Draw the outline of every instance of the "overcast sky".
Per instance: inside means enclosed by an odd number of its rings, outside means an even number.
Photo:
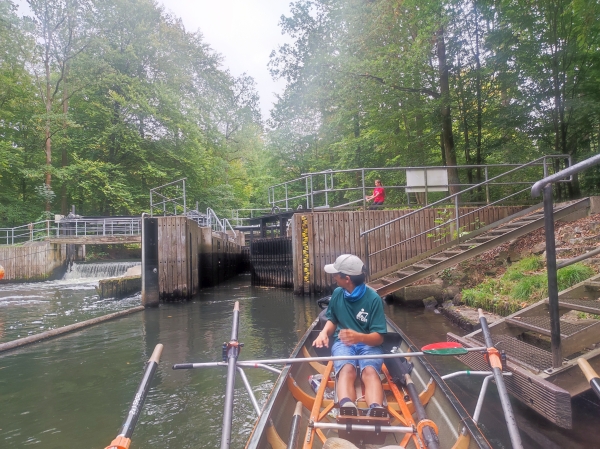
[[[202,32],[205,42],[224,57],[223,66],[229,69],[235,77],[245,72],[255,79],[261,99],[261,107],[263,118],[267,118],[275,98],[274,93],[283,93],[284,81],[273,82],[267,68],[270,53],[285,41],[278,25],[281,15],[289,15],[289,0],[158,0],[166,10],[181,18],[187,30],[191,32],[198,30]]]

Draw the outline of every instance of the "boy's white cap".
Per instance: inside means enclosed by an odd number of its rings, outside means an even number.
[[[333,264],[328,264],[324,266],[324,271],[331,274],[342,273],[353,276],[362,274],[364,265],[361,259],[354,255],[348,254],[344,254],[339,256]]]

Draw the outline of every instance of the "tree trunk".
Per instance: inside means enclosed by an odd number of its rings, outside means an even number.
[[[52,111],[52,99],[50,71],[50,58],[51,36],[51,32],[47,30],[44,65],[45,69],[45,83],[46,91],[45,106],[46,110],[45,133],[45,146],[46,164],[45,183],[49,191],[51,188],[51,175],[52,153],[51,130],[51,124],[50,115]],[[46,210],[48,213],[51,209],[51,205],[50,200],[46,200]]]
[[[444,31],[443,27],[438,30],[437,37],[437,51],[440,79],[441,108],[442,130],[442,137],[443,151],[445,163],[448,167],[448,179],[450,186],[449,190],[451,194],[460,192],[458,172],[456,167],[457,163],[453,137],[450,102],[449,75],[446,60],[446,54],[444,38]]]

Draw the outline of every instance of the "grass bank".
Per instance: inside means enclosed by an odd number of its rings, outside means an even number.
[[[501,277],[486,279],[476,287],[462,291],[462,298],[466,305],[471,307],[480,308],[502,316],[506,316],[543,299],[548,296],[547,283],[547,275],[545,269],[545,264],[541,256],[530,256],[511,265]],[[557,275],[559,292],[587,279],[595,274],[593,269],[581,263],[577,263],[558,270]]]

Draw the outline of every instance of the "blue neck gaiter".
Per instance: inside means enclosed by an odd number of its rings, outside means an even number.
[[[343,290],[344,296],[346,300],[350,302],[354,302],[360,299],[364,294],[366,290],[366,285],[367,284],[363,283],[355,287],[351,294],[350,293],[344,289]]]

